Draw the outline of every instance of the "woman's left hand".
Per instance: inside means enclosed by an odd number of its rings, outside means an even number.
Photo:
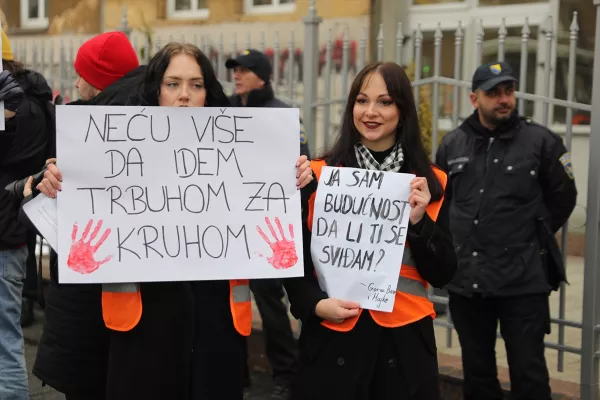
[[[431,196],[426,178],[422,177],[416,177],[411,182],[411,192],[408,199],[411,209],[409,217],[410,223],[414,225],[421,221],[425,213],[431,199]]]
[[[308,184],[313,180],[313,175],[312,170],[310,167],[310,162],[305,155],[301,155],[298,160],[296,164],[297,170],[297,188],[300,189],[304,187]]]

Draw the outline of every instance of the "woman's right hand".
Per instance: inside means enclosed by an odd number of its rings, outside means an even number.
[[[336,323],[342,323],[345,319],[357,316],[359,313],[360,304],[356,302],[340,300],[333,298],[328,298],[319,301],[315,308],[315,313],[321,318]]]
[[[56,197],[56,192],[61,190],[62,175],[60,171],[56,165],[52,163],[47,164],[47,169],[44,173],[44,178],[36,187],[39,191],[47,196],[52,198]]]

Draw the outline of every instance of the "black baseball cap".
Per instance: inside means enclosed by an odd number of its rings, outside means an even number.
[[[513,75],[513,69],[508,63],[496,61],[479,66],[474,73],[472,83],[472,91],[480,89],[487,91],[501,83],[510,81],[517,82],[517,80]]]
[[[262,80],[267,83],[271,80],[272,68],[271,63],[265,54],[257,50],[251,49],[242,51],[235,59],[228,59],[225,64],[226,68],[230,69],[238,66],[242,66],[248,68]]]

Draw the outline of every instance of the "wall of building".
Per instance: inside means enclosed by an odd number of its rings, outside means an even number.
[[[167,19],[167,0],[128,0],[127,5],[129,22],[135,28],[139,28],[145,24],[149,24],[158,28],[170,26],[192,25],[196,26],[238,22],[247,23],[272,23],[299,22],[307,14],[310,0],[297,0],[294,11],[286,13],[248,14],[244,13],[244,0],[208,0],[209,16],[205,19]],[[316,5],[320,16],[325,19],[368,16],[370,11],[370,0],[317,0]],[[123,2],[119,0],[106,0],[106,23],[107,29],[113,29],[121,23],[121,13]]]

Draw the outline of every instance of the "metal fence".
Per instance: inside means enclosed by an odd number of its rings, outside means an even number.
[[[319,45],[319,26],[322,21],[316,10],[315,1],[311,1],[307,16],[303,19],[304,29],[304,49],[296,49],[293,32],[288,43],[281,43],[276,32],[268,47],[263,33],[257,47],[271,57],[274,66],[273,85],[278,97],[292,105],[300,108],[313,151],[328,146],[336,131],[349,86],[354,76],[370,59],[369,54],[375,54],[376,60],[382,60],[385,38],[381,26],[374,51],[369,48],[366,26],[362,37],[357,40],[350,39],[347,29],[341,37],[334,38],[330,29],[323,45]],[[600,116],[592,114],[589,152],[588,192],[585,240],[585,253],[582,322],[565,319],[566,288],[560,287],[558,315],[552,317],[552,323],[558,326],[558,341],[546,343],[546,347],[558,351],[558,370],[563,372],[565,352],[580,355],[580,373],[581,399],[594,400],[600,398],[599,386],[600,356],[600,263],[598,251],[600,246],[600,159],[597,155],[600,150]],[[391,39],[395,44],[395,63],[414,66],[414,94],[418,104],[425,95],[432,108],[432,155],[436,151],[441,132],[439,125],[440,110],[452,108],[448,114],[455,128],[466,115],[461,105],[470,89],[470,82],[461,76],[461,62],[464,56],[464,30],[459,24],[454,35],[454,77],[441,77],[442,32],[439,26],[433,36],[433,77],[422,78],[422,66],[423,34],[419,28],[409,34],[398,24],[396,37]],[[73,84],[76,78],[73,61],[78,48],[88,37],[48,38],[27,43],[13,39],[15,57],[32,68],[44,73],[54,89],[68,101],[76,98],[77,94]],[[574,13],[570,31],[566,101],[550,97],[550,68],[545,68],[544,82],[545,91],[544,96],[517,91],[519,113],[524,114],[528,103],[541,105],[542,112],[538,122],[548,126],[551,106],[566,108],[566,147],[571,150],[573,134],[573,114],[576,110],[591,113],[593,105],[574,102],[576,57],[578,34],[577,13]],[[169,41],[185,41],[194,43],[206,53],[214,64],[219,78],[228,92],[232,90],[232,75],[224,66],[227,58],[240,52],[236,35],[230,50],[224,48],[223,33],[216,39],[200,35],[173,37],[155,37],[151,40],[131,32],[127,24],[125,8],[121,30],[129,34],[142,62],[147,62],[150,56]],[[521,35],[520,87],[526,89],[530,34],[527,18],[525,16]],[[576,347],[565,344],[565,327],[581,329],[581,345]],[[550,65],[554,34],[552,20],[545,29],[546,65]],[[504,60],[507,30],[504,25],[499,28],[497,39],[497,60]],[[600,67],[594,71],[592,104],[600,104]],[[475,57],[478,64],[482,59],[484,42],[483,25],[477,32]],[[447,347],[452,346],[452,323],[449,317],[436,319],[435,324],[447,327]],[[596,21],[596,48],[593,62],[600,66],[600,12]],[[430,292],[431,300],[447,305],[447,298]],[[567,226],[562,229],[562,249],[567,249]],[[247,34],[245,48],[251,47],[251,39]],[[600,0],[594,0],[594,6],[600,6]],[[442,88],[446,96],[439,96]]]

